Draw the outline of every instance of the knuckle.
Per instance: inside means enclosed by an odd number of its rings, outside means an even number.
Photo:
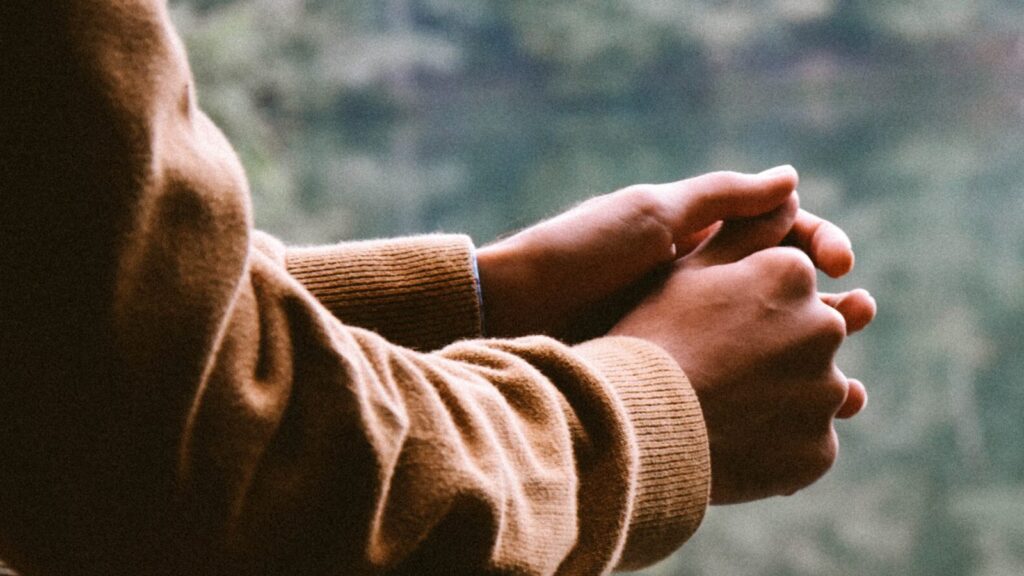
[[[846,322],[844,317],[836,310],[824,304],[820,304],[821,311],[820,315],[819,325],[816,331],[816,338],[821,344],[824,349],[828,351],[835,351],[841,346],[846,337]]]
[[[817,283],[815,267],[810,259],[804,252],[792,247],[776,247],[759,252],[749,258],[756,263],[758,273],[770,279],[780,294],[787,294],[799,297],[806,297],[815,292]]]
[[[632,208],[643,214],[652,214],[660,211],[662,202],[659,194],[653,186],[645,185],[635,185],[624,189]]]
[[[829,426],[831,423],[831,417],[834,413],[846,400],[849,393],[849,385],[847,380],[838,370],[833,367],[830,375],[827,379],[822,388],[822,401],[825,413],[828,417]]]
[[[620,191],[627,208],[625,212],[625,217],[630,225],[649,234],[656,235],[662,240],[672,241],[672,232],[665,203],[662,196],[654,186],[646,185],[634,185]]]
[[[837,460],[839,449],[838,439],[834,429],[830,426],[826,433],[806,440],[796,458],[792,463],[793,474],[789,477],[781,494],[789,496],[812,484],[827,474]]]
[[[834,429],[830,426],[828,434],[821,440],[818,452],[818,463],[819,477],[822,476],[830,470],[838,458],[839,448],[838,438]]]
[[[777,267],[780,279],[788,285],[808,291],[814,290],[816,286],[816,273],[813,263],[805,253],[797,249],[789,247],[779,248]]]
[[[810,484],[824,476],[833,466],[837,459],[839,450],[838,438],[833,428],[830,427],[828,433],[824,435],[811,445],[806,464],[806,484]]]

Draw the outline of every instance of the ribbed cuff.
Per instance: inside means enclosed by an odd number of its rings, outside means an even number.
[[[576,350],[597,368],[612,383],[629,416],[639,455],[640,465],[628,535],[619,563],[619,569],[638,568],[660,560],[672,553],[692,535],[700,524],[708,503],[710,491],[710,460],[707,436],[699,402],[688,380],[675,362],[660,348],[645,341],[631,338],[606,337],[575,346]]]
[[[447,235],[430,235],[400,239],[354,242],[322,247],[288,249],[287,269],[343,323],[376,331],[397,344],[421,350],[434,350],[461,339],[480,336],[481,331],[477,281],[473,270],[471,241],[467,236]]]

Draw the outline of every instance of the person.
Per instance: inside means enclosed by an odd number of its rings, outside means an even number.
[[[834,418],[853,416],[866,402],[864,386],[839,372],[833,357],[846,336],[871,322],[876,306],[866,291],[818,294],[814,266],[838,277],[854,264],[849,241],[838,227],[798,208],[796,171],[787,166],[761,174],[715,173],[670,184],[633,186],[586,202],[566,213],[478,251],[465,236],[440,235],[294,248],[253,230],[245,176],[228,142],[198,107],[186,59],[162,0],[9,0],[0,6],[0,43],[4,66],[0,129],[0,293],[4,370],[0,394],[0,557],[23,574],[596,574],[653,563],[673,551],[694,533],[708,503],[739,502],[798,491],[823,475],[837,457]]]

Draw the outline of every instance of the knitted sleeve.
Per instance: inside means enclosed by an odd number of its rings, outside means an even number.
[[[182,46],[172,30],[162,0],[8,0],[0,5],[0,37],[11,84],[0,105],[2,276],[4,375],[0,388],[0,557],[25,574],[597,574],[658,561],[688,538],[702,518],[709,486],[708,449],[699,405],[686,377],[661,349],[637,339],[603,338],[572,347],[541,336],[514,340],[465,340],[428,353],[435,343],[475,333],[479,315],[464,261],[464,239],[410,239],[397,250],[451,286],[435,293],[413,265],[398,277],[409,286],[388,308],[387,285],[359,264],[362,247],[334,247],[314,264],[253,233],[245,177],[229,144],[197,106]],[[378,333],[354,324],[385,317]],[[397,344],[387,337],[421,344],[422,352]],[[370,315],[353,305],[368,294]]]
[[[412,238],[351,242],[329,246],[287,249],[286,267],[321,303],[346,324],[374,330],[394,343],[421,350],[434,350],[457,340],[481,336],[481,322],[478,303],[477,279],[472,272],[472,244],[468,237],[452,235],[431,235]]]

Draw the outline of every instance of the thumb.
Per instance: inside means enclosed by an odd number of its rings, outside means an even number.
[[[794,193],[784,203],[766,214],[757,217],[725,222],[719,230],[685,259],[689,263],[694,263],[700,266],[711,266],[736,262],[758,251],[778,245],[791,229],[799,208],[798,196]]]
[[[798,180],[797,172],[792,166],[784,165],[756,174],[746,174],[734,172],[715,172],[676,182],[658,185],[657,189],[662,205],[666,207],[675,242],[685,246],[697,234],[720,221],[748,218],[762,215],[781,205],[796,188]]]

